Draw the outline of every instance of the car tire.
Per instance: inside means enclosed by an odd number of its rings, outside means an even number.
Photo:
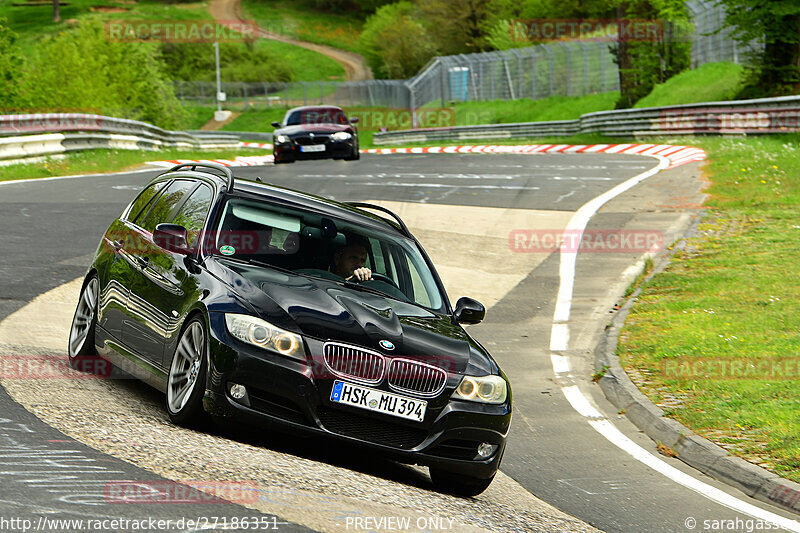
[[[205,325],[201,317],[195,317],[188,322],[183,330],[170,363],[167,381],[166,408],[169,416],[173,423],[187,427],[196,427],[206,420],[206,416],[202,404],[203,397],[205,390],[205,382],[207,371],[207,334]]]
[[[359,160],[360,158],[360,153],[358,143],[357,143],[355,144],[354,144],[352,153],[349,156],[344,158],[345,160],[350,161]]]
[[[494,475],[486,479],[476,478],[469,476],[457,474],[434,468],[429,468],[431,479],[437,491],[464,497],[471,497],[479,495],[487,489],[494,479]]]
[[[294,160],[290,160],[280,159],[275,158],[274,163],[277,164],[283,164],[294,163]]]
[[[68,345],[68,354],[70,366],[74,369],[84,370],[86,360],[94,360],[98,358],[95,346],[95,330],[97,323],[97,316],[99,289],[99,281],[97,275],[93,274],[86,282],[82,288],[71,326]]]

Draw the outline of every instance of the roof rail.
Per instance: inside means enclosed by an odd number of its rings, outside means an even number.
[[[234,183],[234,177],[230,168],[216,163],[201,163],[189,163],[179,164],[171,168],[166,172],[172,172],[180,170],[180,169],[189,167],[193,172],[198,167],[208,168],[220,171],[224,174],[227,182],[227,186],[229,191],[233,189]]]
[[[345,204],[354,207],[365,209],[371,209],[383,212],[390,215],[399,225],[405,235],[411,237],[411,233],[401,218],[396,214],[390,210],[384,207],[377,205],[368,203],[360,202],[345,202]]]

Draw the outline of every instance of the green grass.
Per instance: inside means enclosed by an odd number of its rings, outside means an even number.
[[[239,155],[268,155],[269,151],[261,150],[232,150],[198,151],[167,150],[158,152],[152,151],[112,150],[100,149],[69,154],[63,158],[49,158],[43,162],[17,164],[0,167],[0,181],[38,178],[78,174],[112,172],[131,169],[149,161],[183,159],[232,159]]]
[[[205,124],[213,118],[216,107],[203,106],[197,105],[185,105],[184,108],[187,112],[186,126],[185,130],[199,130]]]
[[[358,12],[329,12],[320,10],[312,0],[297,0],[293,2],[286,2],[275,0],[244,0],[242,4],[246,18],[251,18],[257,21],[261,27],[268,31],[288,36],[299,40],[326,45],[359,53],[359,37],[363,22]]]
[[[99,20],[103,22],[116,21],[151,21],[156,22],[169,21],[212,20],[205,3],[166,3],[156,0],[140,0],[134,3],[114,2],[110,0],[68,0],[70,5],[61,7],[62,22],[56,25],[52,21],[52,5],[24,7],[12,6],[12,0],[0,0],[0,18],[8,18],[7,24],[18,36],[22,51],[26,54],[33,53],[35,43],[45,36],[54,34],[75,25],[75,21]],[[325,80],[345,80],[345,70],[341,64],[317,52],[297,46],[261,38],[256,45],[258,49],[265,49],[291,67],[294,80],[298,81]],[[118,12],[101,11],[101,9],[112,9],[123,10]],[[136,42],[129,45],[136,46]]]
[[[271,40],[262,39],[258,41],[257,47],[265,48],[292,67],[295,81],[328,81],[345,80],[346,76],[344,68],[341,64],[332,59],[317,52],[293,45]]]
[[[613,109],[615,103],[619,97],[619,92],[607,92],[576,97],[555,96],[539,100],[526,99],[505,101],[501,100],[480,102],[463,102],[450,104],[455,111],[457,125],[465,125],[564,120],[578,119],[582,114]],[[442,102],[430,103],[427,107],[440,107]]]
[[[737,94],[741,91],[744,81],[744,67],[731,63],[708,63],[696,69],[685,71],[656,86],[650,94],[636,103],[635,108],[651,107],[717,101],[725,101],[735,99]]]
[[[53,10],[52,5],[36,6],[12,6],[12,0],[0,0],[0,16],[8,19],[7,25],[18,35],[24,51],[30,51],[30,46],[42,37],[62,31],[73,24],[75,20],[98,20],[102,21],[123,20],[181,21],[192,20],[210,20],[211,18],[204,3],[171,4],[153,0],[140,0],[135,3],[114,2],[109,0],[68,0],[69,6],[61,6],[60,11],[62,22],[57,24],[52,21]],[[115,12],[101,11],[110,8],[119,10]]]
[[[692,143],[706,149],[710,159],[706,172],[712,181],[707,202],[708,213],[697,237],[690,239],[686,248],[676,254],[666,270],[648,282],[629,316],[618,351],[625,368],[636,370],[638,384],[653,401],[666,405],[666,413],[733,452],[794,481],[800,481],[800,399],[797,368],[800,361],[800,331],[796,323],[800,312],[800,282],[794,271],[800,260],[800,135],[742,139],[702,139]],[[793,360],[794,379],[781,379],[764,373],[760,365],[786,358]],[[692,361],[701,361],[711,370],[688,376],[675,370]],[[729,371],[732,362],[741,363],[746,371]]]

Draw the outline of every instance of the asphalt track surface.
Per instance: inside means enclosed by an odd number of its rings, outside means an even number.
[[[502,470],[536,496],[604,531],[746,531],[754,519],[712,501],[641,464],[596,433],[562,396],[549,357],[550,328],[558,282],[559,255],[549,254],[510,292],[487,311],[487,320],[469,331],[490,349],[513,383],[515,404],[514,422]],[[373,200],[503,208],[572,211],[615,185],[656,165],[655,159],[615,155],[440,155],[363,156],[361,162],[310,162],[281,166],[238,168],[235,173],[341,200]],[[162,171],[156,171],[48,181],[37,180],[0,186],[0,321],[39,295],[83,275],[102,232],[149,179]],[[182,517],[208,515],[207,509],[182,505],[108,505],[87,507],[82,499],[97,498],[97,485],[113,479],[154,480],[157,476],[76,442],[39,421],[0,390],[0,518],[48,515],[52,518]],[[641,254],[580,254],[578,262],[573,315],[574,357],[580,364],[574,376],[599,409],[629,438],[656,456],[654,444],[614,410],[590,382],[592,344],[597,338],[601,310],[613,306],[611,295],[622,274]],[[679,201],[697,170],[676,168],[658,175],[612,202],[592,219],[590,227],[669,227],[688,207]],[[663,461],[749,503],[784,516],[789,516],[717,482],[672,459],[659,456]],[[255,512],[234,504],[215,504],[215,515],[256,516]],[[727,521],[734,527],[704,528],[705,520]],[[306,530],[298,525],[284,524],[280,531]],[[689,517],[697,520],[695,528],[687,527]],[[77,478],[59,478],[53,471]]]

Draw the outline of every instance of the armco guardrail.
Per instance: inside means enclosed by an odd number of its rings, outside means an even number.
[[[219,131],[196,130],[188,130],[187,133],[200,138],[214,137],[219,136],[235,138],[241,140],[263,141],[272,142],[272,133],[260,132]]]
[[[727,134],[762,134],[800,132],[800,95],[777,98],[691,104],[665,107],[596,112],[584,115],[577,120],[449,127],[445,128],[419,129],[377,133],[373,137],[374,144],[379,145],[448,140],[521,138],[549,136],[566,136],[582,133],[599,133],[607,136],[632,137],[660,135]]]
[[[198,137],[186,132],[167,131],[147,123],[98,115],[70,113],[0,115],[0,160],[24,159],[30,157],[53,155],[73,151],[101,148],[152,150],[167,148],[206,149],[226,149],[240,147],[238,135],[214,132]]]

